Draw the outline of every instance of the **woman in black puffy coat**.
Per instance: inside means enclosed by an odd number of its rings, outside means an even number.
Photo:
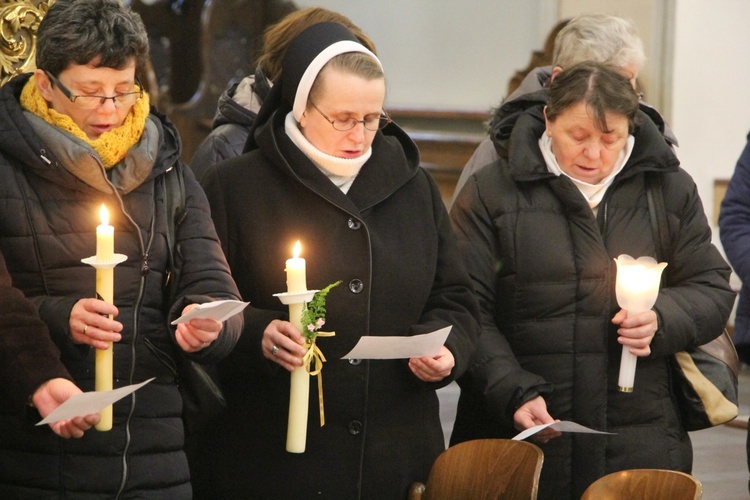
[[[90,430],[79,440],[63,441],[47,428],[36,428],[8,405],[0,403],[0,498],[192,498],[184,442],[181,400],[174,367],[179,358],[187,356],[204,363],[215,362],[229,353],[239,337],[242,321],[239,315],[223,323],[205,318],[171,328],[169,323],[200,302],[239,298],[210,218],[205,195],[189,171],[178,161],[180,143],[176,128],[148,105],[148,95],[140,89],[136,77],[148,55],[148,39],[140,18],[115,0],[77,0],[54,3],[44,18],[38,32],[37,72],[16,77],[0,90],[0,246],[14,283],[36,306],[74,382],[85,391],[94,389],[95,350],[114,342],[114,387],[155,380],[113,405],[113,428],[105,432]],[[106,204],[114,231],[114,251],[128,258],[114,269],[114,305],[95,298],[95,269],[80,261],[97,253],[95,230],[101,205]],[[168,216],[162,183],[182,170],[185,182],[185,210],[175,229],[175,254],[182,270],[173,300],[167,301],[164,294],[170,251],[167,244]]]
[[[708,342],[722,333],[735,297],[728,284],[729,268],[711,242],[711,233],[695,185],[653,123],[638,108],[638,98],[627,78],[609,67],[588,63],[564,69],[548,90],[547,105],[532,106],[520,115],[510,133],[508,155],[474,174],[458,196],[450,213],[464,259],[480,301],[483,327],[475,363],[460,381],[461,394],[451,443],[477,438],[512,437],[520,430],[559,419],[571,421],[615,435],[561,434],[548,428],[534,436],[546,454],[540,482],[540,498],[578,499],[589,484],[609,472],[631,468],[663,468],[690,472],[692,465],[692,448],[672,397],[669,367],[672,354]],[[646,175],[660,176],[674,251],[665,271],[669,286],[661,290],[653,310],[627,317],[615,301],[615,258],[621,254],[657,257],[645,190]],[[633,393],[618,391],[621,347],[626,346],[638,357]]]

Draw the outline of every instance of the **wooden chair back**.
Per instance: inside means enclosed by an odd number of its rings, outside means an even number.
[[[656,469],[630,469],[608,474],[591,484],[584,493],[580,500],[701,500],[703,488],[700,481],[689,474],[677,471]]]
[[[529,442],[503,439],[483,439],[464,442],[449,448],[439,456],[432,468],[426,484],[415,483],[410,493],[410,499],[438,500],[459,499],[487,500],[492,499],[537,499],[538,485],[543,459],[543,454],[540,448]]]

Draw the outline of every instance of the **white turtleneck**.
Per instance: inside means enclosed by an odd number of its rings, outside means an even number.
[[[552,150],[552,142],[550,137],[545,132],[538,141],[539,146],[549,171],[557,176],[564,175],[571,179],[587,201],[595,216],[596,216],[599,203],[603,200],[604,195],[616,176],[622,169],[626,163],[632,152],[634,143],[634,137],[629,135],[625,146],[619,154],[612,171],[609,175],[596,184],[591,184],[574,178],[562,171]]]
[[[356,158],[341,158],[330,155],[321,151],[308,141],[304,136],[299,128],[298,123],[291,112],[285,117],[285,131],[295,145],[345,194],[347,193],[357,175],[363,165],[370,157],[372,153],[371,147],[360,156]]]

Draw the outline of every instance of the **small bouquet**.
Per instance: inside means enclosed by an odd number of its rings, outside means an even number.
[[[324,334],[328,332],[319,332],[320,328],[325,324],[326,312],[325,303],[326,305],[326,297],[331,290],[342,282],[338,281],[329,285],[323,289],[316,292],[311,301],[306,304],[302,312],[301,319],[301,323],[304,328],[303,335],[309,344],[314,342],[319,333]]]
[[[335,336],[335,332],[323,332],[319,330],[325,324],[326,312],[326,298],[331,289],[339,285],[342,281],[337,281],[318,291],[308,303],[306,303],[301,315],[301,323],[303,327],[302,333],[306,340],[307,351],[303,357],[303,365],[310,376],[318,376],[318,385],[321,426],[325,425],[322,377],[322,373],[323,363],[327,360],[316,343],[317,336],[328,337]]]

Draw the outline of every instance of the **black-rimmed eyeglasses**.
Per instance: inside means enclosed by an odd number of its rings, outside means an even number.
[[[130,106],[143,97],[143,91],[139,80],[136,77],[135,82],[139,89],[138,91],[123,93],[118,93],[114,96],[80,95],[75,95],[53,75],[45,71],[47,76],[71,102],[80,107],[86,109],[96,109],[104,105],[107,100],[111,99],[115,107]]]
[[[353,129],[358,123],[362,123],[365,129],[372,131],[376,131],[383,128],[391,122],[391,119],[385,111],[382,111],[380,116],[373,117],[360,120],[354,118],[340,119],[331,119],[324,113],[311,101],[309,101],[313,108],[320,113],[323,118],[330,123],[335,130],[340,131],[348,131]]]

